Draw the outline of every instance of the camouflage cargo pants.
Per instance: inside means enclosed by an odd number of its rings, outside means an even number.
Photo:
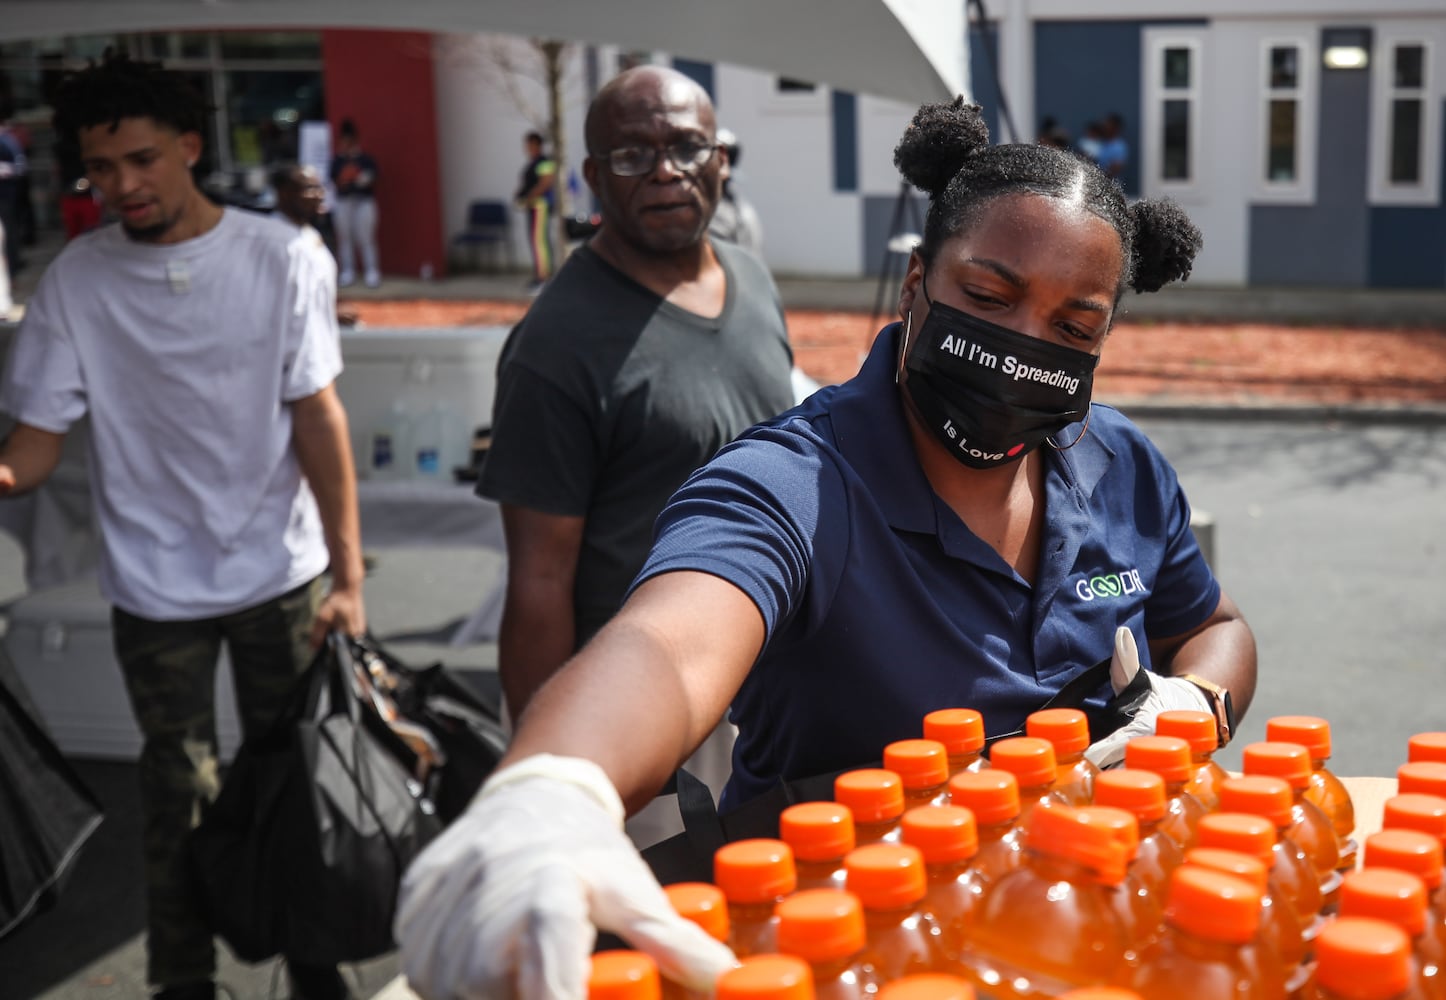
[[[319,579],[261,605],[221,617],[188,621],[153,622],[114,608],[112,612],[113,639],[135,716],[144,738],[139,768],[144,824],[143,844],[147,895],[148,981],[158,985],[178,985],[213,978],[215,967],[213,938],[193,903],[182,846],[187,832],[198,823],[202,804],[215,798],[220,786],[216,746],[215,681],[222,642],[228,649],[243,737],[263,729],[285,705],[294,682],[311,660],[308,633],[323,590]]]

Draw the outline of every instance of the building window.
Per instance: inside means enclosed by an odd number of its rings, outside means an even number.
[[[1316,108],[1316,45],[1308,37],[1276,38],[1261,41],[1259,136],[1256,197],[1263,201],[1307,203],[1313,200],[1315,170],[1314,151]]]
[[[1147,181],[1174,189],[1188,186],[1196,182],[1201,78],[1201,48],[1198,38],[1161,37],[1150,38],[1145,72],[1146,98],[1143,143]]]
[[[1429,205],[1440,204],[1440,167],[1441,151],[1439,102],[1434,99],[1435,61],[1446,35],[1438,25],[1423,25],[1417,30],[1402,22],[1381,38],[1373,60],[1373,86],[1371,190],[1373,203]]]
[[[1268,85],[1266,145],[1266,176],[1269,183],[1296,182],[1299,172],[1298,161],[1299,91],[1301,71],[1301,54],[1298,45],[1278,45],[1269,47],[1268,61],[1269,73]]]
[[[776,79],[776,91],[781,94],[811,94],[816,91],[817,85],[813,83],[779,75]]]
[[[1422,121],[1424,109],[1425,61],[1425,46],[1420,44],[1394,45],[1391,56],[1392,72],[1392,91],[1390,101],[1390,138],[1388,146],[1390,153],[1390,183],[1395,184],[1418,185],[1421,179]]]

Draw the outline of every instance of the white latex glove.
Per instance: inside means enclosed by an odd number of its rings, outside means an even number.
[[[677,914],[630,840],[622,832],[624,808],[615,789],[600,767],[583,759],[537,754],[492,774],[467,810],[412,863],[403,879],[394,931],[410,988],[429,1000],[484,998],[491,1000],[584,1000],[596,929],[614,932],[656,959],[663,973],[690,988],[710,992],[719,974],[737,964],[729,949]]]
[[[1085,750],[1085,757],[1102,769],[1123,762],[1126,743],[1138,736],[1154,735],[1156,718],[1161,712],[1173,710],[1189,710],[1213,713],[1213,709],[1203,692],[1196,685],[1180,678],[1163,676],[1147,670],[1145,674],[1151,690],[1129,721],[1115,732],[1092,744]],[[1110,675],[1113,691],[1119,695],[1141,669],[1136,642],[1129,628],[1121,627],[1116,630]]]

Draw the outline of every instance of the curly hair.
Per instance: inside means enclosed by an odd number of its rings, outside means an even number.
[[[1186,279],[1203,242],[1199,230],[1180,207],[1167,199],[1149,199],[1130,205],[1118,187],[1091,162],[1067,150],[1036,144],[989,145],[989,132],[977,105],[967,104],[961,96],[952,102],[925,105],[918,110],[894,151],[894,163],[907,180],[930,196],[920,255],[927,265],[945,241],[968,230],[986,204],[1003,195],[1026,193],[1076,200],[1088,211],[1110,224],[1119,236],[1125,263],[1117,298],[1127,285],[1138,292],[1152,292],[1171,282]]]
[[[179,133],[195,132],[204,136],[212,106],[181,74],[163,69],[160,63],[133,60],[125,52],[107,49],[98,65],[93,62],[83,70],[67,72],[62,79],[55,95],[53,122],[61,149],[78,155],[80,130],[107,124],[113,132],[125,118],[148,118]]]

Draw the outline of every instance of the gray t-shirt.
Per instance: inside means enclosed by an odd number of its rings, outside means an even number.
[[[792,406],[791,355],[778,293],[761,261],[731,246],[713,244],[728,280],[725,305],[718,318],[705,318],[676,307],[613,268],[585,246],[573,254],[508,337],[499,362],[492,442],[478,485],[478,494],[543,513],[586,518],[574,590],[577,644],[581,645],[617,611],[652,544],[654,522],[670,496],[694,470],[743,430]]]

